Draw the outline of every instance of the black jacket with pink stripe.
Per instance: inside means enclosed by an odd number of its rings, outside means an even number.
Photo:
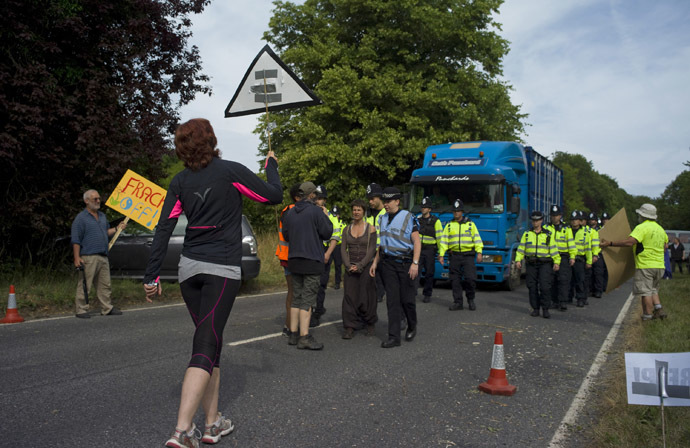
[[[283,199],[282,189],[277,167],[277,162],[273,159],[268,159],[266,169],[267,183],[240,163],[214,158],[204,169],[196,171],[185,169],[174,177],[170,184],[153,241],[150,257],[143,283],[148,283],[157,279],[167,250],[168,242],[180,214],[184,212],[188,220],[182,254],[189,259],[223,265],[240,266],[242,254],[242,232],[241,227],[242,205],[242,194],[255,201],[267,204],[280,204]]]

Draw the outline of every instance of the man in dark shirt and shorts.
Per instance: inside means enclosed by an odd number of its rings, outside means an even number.
[[[325,268],[323,241],[329,239],[333,231],[333,225],[322,209],[314,204],[316,186],[310,182],[304,182],[299,189],[300,200],[283,217],[283,238],[289,243],[288,268],[292,275],[294,296],[291,306],[290,333],[288,341],[288,345],[296,345],[300,349],[319,350],[323,348],[323,344],[317,342],[309,332],[309,325],[312,313],[316,305],[316,301],[320,283],[320,278]]]

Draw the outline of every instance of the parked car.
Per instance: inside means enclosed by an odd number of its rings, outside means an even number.
[[[149,257],[154,233],[146,230],[135,233],[122,233],[109,252],[109,259],[112,278],[128,278],[143,279]],[[160,279],[165,280],[177,281],[178,277],[178,266],[184,240],[187,219],[184,214],[179,217],[168,244],[168,249],[160,271]],[[242,259],[241,263],[242,281],[246,281],[258,276],[261,264],[257,254],[258,250],[257,242],[252,228],[247,217],[242,215]]]

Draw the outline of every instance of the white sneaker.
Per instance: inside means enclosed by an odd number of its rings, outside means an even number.
[[[218,411],[218,418],[217,422],[210,426],[206,426],[202,439],[201,439],[203,443],[212,444],[218,443],[223,435],[224,436],[230,434],[234,430],[234,426],[230,419],[226,418]]]
[[[200,431],[196,427],[194,423],[191,429],[188,433],[182,430],[176,429],[172,436],[165,444],[166,447],[175,448],[199,448],[199,439],[201,435]]]

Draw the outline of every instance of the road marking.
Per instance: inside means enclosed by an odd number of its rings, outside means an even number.
[[[257,337],[249,339],[232,342],[225,345],[229,346],[237,346],[259,341],[280,336],[282,335],[282,331],[278,333],[275,333]],[[342,323],[342,320],[334,321],[323,323],[318,327],[323,327],[340,323]]]
[[[174,307],[184,306],[185,302],[172,304],[162,305],[145,307],[123,310],[124,313],[162,309]],[[22,323],[26,324],[59,320],[75,318],[73,314],[69,315],[56,317],[42,318],[28,320]],[[279,291],[275,292],[251,295],[237,296],[235,300],[260,297],[286,293],[286,291]],[[0,325],[0,328],[5,327],[11,327],[8,325]]]
[[[592,365],[581,385],[577,394],[573,400],[570,407],[559,426],[550,443],[548,448],[559,448],[563,446],[562,443],[566,441],[570,427],[575,425],[578,415],[587,403],[590,392],[595,379],[598,375],[602,365],[605,363],[609,349],[615,340],[627,313],[633,298],[633,294],[631,293],[619,314]]]

